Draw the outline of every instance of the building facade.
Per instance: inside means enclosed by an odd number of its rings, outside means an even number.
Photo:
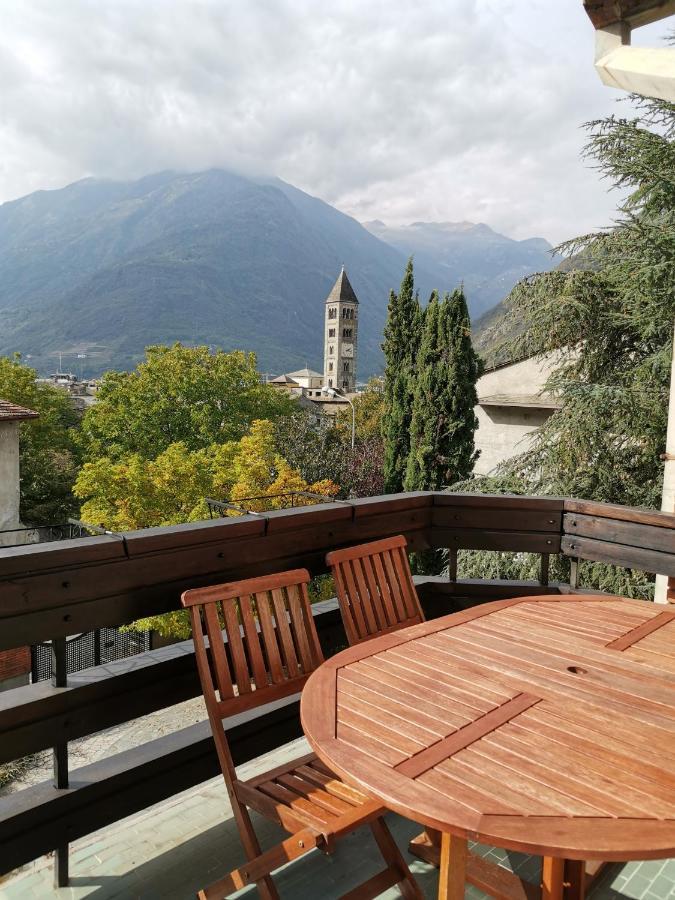
[[[477,382],[478,404],[474,409],[478,420],[478,426],[475,436],[476,449],[481,452],[474,469],[476,475],[490,475],[500,463],[527,450],[530,446],[535,433],[560,405],[557,399],[546,393],[544,387],[554,365],[553,354],[511,362],[486,371]]]
[[[358,335],[358,310],[359,302],[343,267],[341,272],[326,301],[325,309],[324,376],[323,383],[326,388],[333,389],[345,394],[355,393],[356,387],[356,378]]]

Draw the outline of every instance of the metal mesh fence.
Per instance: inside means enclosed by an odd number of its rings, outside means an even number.
[[[67,670],[69,674],[98,665],[132,656],[150,649],[150,632],[121,632],[114,628],[103,628],[95,631],[81,634],[68,639],[66,646],[67,662]],[[52,675],[52,655],[51,642],[35,644],[31,648],[32,682],[50,679]]]

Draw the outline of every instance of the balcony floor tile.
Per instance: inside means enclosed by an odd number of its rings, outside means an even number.
[[[71,887],[57,891],[53,888],[51,859],[45,857],[0,881],[1,900],[27,900],[56,897],[71,900],[111,900],[119,898],[141,898],[147,900],[184,900],[244,860],[222,780],[214,779],[78,841],[71,846]],[[383,864],[367,827],[341,841],[332,857],[316,851],[280,870],[275,878],[282,900],[332,900],[379,870]],[[609,868],[592,893],[593,900],[675,900],[675,860],[630,864]],[[535,882],[539,879],[540,862],[532,857],[475,844],[473,850]],[[303,741],[296,741],[241,768],[241,777],[249,777],[308,751]],[[437,871],[416,859],[410,858],[411,867],[428,899],[436,897]],[[420,826],[392,814],[387,819],[398,843],[404,851],[410,838],[419,832]],[[264,847],[273,845],[283,834],[275,825],[254,816],[255,826]],[[469,885],[466,895],[471,900],[484,900],[485,895]],[[383,900],[394,900],[400,893],[395,888],[382,895]],[[254,887],[238,894],[243,898],[255,898]]]

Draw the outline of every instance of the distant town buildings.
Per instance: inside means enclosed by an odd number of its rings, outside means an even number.
[[[96,394],[98,387],[98,381],[94,379],[86,380],[78,378],[75,374],[58,371],[38,380],[58,388],[68,393],[75,410],[81,414],[90,406],[96,402]]]

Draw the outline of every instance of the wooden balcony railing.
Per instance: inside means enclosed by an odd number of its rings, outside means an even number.
[[[458,581],[446,578],[418,578],[419,592],[428,615],[438,615],[491,599],[575,590],[571,585],[548,584],[548,557],[560,553],[575,561],[588,559],[675,577],[675,516],[584,501],[533,497],[466,495],[423,492],[362,499],[170,527],[0,550],[0,649],[19,647],[177,609],[183,589],[296,567],[306,567],[314,574],[324,573],[326,551],[403,532],[412,550],[441,547],[451,550],[451,565],[457,549],[535,552],[542,558],[539,582]],[[68,676],[65,688],[42,682],[0,694],[0,763],[53,747],[61,748],[61,788],[47,782],[0,798],[0,874],[46,853],[219,773],[207,722],[201,723],[68,773],[66,749],[68,742],[200,695],[191,642],[183,642]],[[230,743],[237,763],[253,758],[301,734],[297,698],[289,698],[264,710],[235,716],[229,724]],[[335,602],[329,601],[314,606],[318,630],[327,655],[346,643]]]

